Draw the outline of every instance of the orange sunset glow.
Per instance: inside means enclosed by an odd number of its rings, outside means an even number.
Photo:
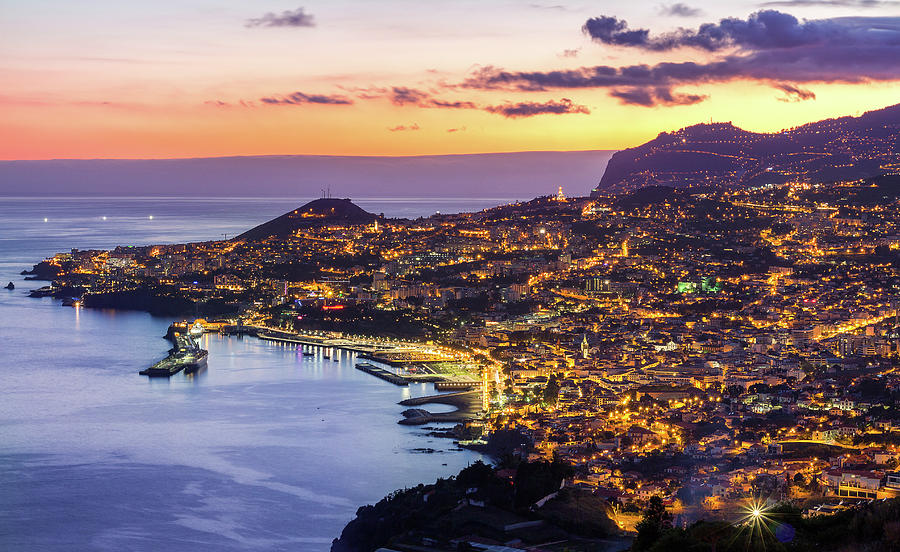
[[[69,2],[2,2],[0,76],[5,84],[0,99],[0,159],[99,158],[159,158],[274,154],[405,155],[550,150],[619,149],[644,142],[661,131],[709,120],[729,120],[748,130],[769,132],[832,116],[851,115],[897,102],[897,69],[863,64],[854,73],[836,63],[814,75],[794,64],[771,76],[751,67],[713,76],[664,81],[675,101],[633,100],[637,84],[581,83],[574,86],[542,85],[524,82],[473,84],[474,77],[493,71],[546,74],[690,62],[708,67],[729,56],[746,58],[766,51],[736,42],[726,47],[635,45],[591,35],[585,22],[594,17],[616,17],[630,29],[648,29],[651,39],[732,16],[742,21],[760,10],[754,3],[701,2],[689,15],[663,14],[660,7],[603,3],[573,7],[520,2],[385,3],[309,2],[301,7],[289,2],[167,2],[151,3]],[[799,23],[844,21],[859,8],[799,3],[789,10]],[[896,25],[896,7],[883,3],[865,9],[867,21]],[[528,114],[508,113],[509,106],[538,106]],[[808,96],[786,95],[783,84],[809,92]],[[397,89],[413,94],[398,97]]]

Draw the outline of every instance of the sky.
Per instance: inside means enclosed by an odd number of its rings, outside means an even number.
[[[750,131],[769,132],[833,116],[852,115],[900,102],[900,2],[871,0],[796,0],[752,2],[713,0],[603,2],[455,0],[311,1],[186,0],[142,2],[102,1],[0,0],[0,159],[171,158],[246,155],[416,155],[523,151],[620,149],[644,143],[661,132],[708,120],[729,121]]]

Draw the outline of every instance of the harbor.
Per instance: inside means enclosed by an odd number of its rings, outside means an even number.
[[[400,386],[404,386],[410,383],[434,383],[437,391],[465,391],[482,387],[481,372],[483,366],[472,364],[466,353],[427,344],[399,341],[387,342],[383,339],[348,336],[334,332],[322,334],[314,333],[295,333],[260,325],[225,322],[210,322],[199,320],[192,326],[186,322],[174,323],[171,330],[183,332],[200,327],[203,331],[220,333],[224,335],[252,336],[264,341],[303,347],[303,356],[315,356],[314,351],[322,351],[323,359],[340,350],[357,354],[359,359],[367,361],[360,370]],[[379,365],[391,367],[393,371]]]
[[[199,350],[193,339],[205,333],[217,333],[227,336],[253,336],[264,342],[297,347],[298,355],[315,360],[339,360],[341,351],[347,351],[354,369],[400,387],[408,387],[412,383],[431,383],[438,394],[407,399],[398,403],[403,406],[413,407],[402,412],[404,418],[397,422],[402,425],[416,426],[431,423],[462,423],[479,419],[484,407],[483,373],[484,367],[470,363],[465,353],[424,344],[345,336],[336,332],[324,333],[294,333],[264,326],[225,322],[209,322],[198,318],[192,323],[185,321],[172,323],[166,336],[176,344],[169,357],[140,373],[154,377],[168,377],[183,369],[187,371],[197,354],[202,354],[205,365],[205,351]],[[455,407],[453,412],[432,413],[423,407],[429,404],[443,404]]]

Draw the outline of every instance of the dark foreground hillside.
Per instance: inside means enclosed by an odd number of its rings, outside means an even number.
[[[502,545],[525,548],[552,542],[572,550],[620,550],[628,544],[617,537],[619,530],[608,516],[609,505],[604,499],[578,489],[560,489],[560,484],[570,468],[562,464],[542,462],[522,464],[515,470],[498,470],[479,462],[459,472],[457,477],[392,493],[376,504],[362,507],[332,546],[332,552],[357,552],[372,551],[382,547],[399,550],[471,550],[471,543]]]
[[[796,507],[783,503],[762,511],[760,516],[749,515],[732,521],[700,521],[684,528],[674,526],[659,497],[650,498],[634,538],[623,535],[611,518],[615,506],[599,495],[578,487],[560,487],[564,478],[572,474],[563,462],[522,463],[515,469],[499,470],[479,462],[461,471],[456,477],[395,492],[373,505],[362,506],[332,546],[332,552],[365,552],[380,549],[420,552],[474,550],[497,546],[508,550],[610,552],[628,550],[635,552],[888,552],[900,550],[900,499],[871,501],[832,515],[805,518]]]

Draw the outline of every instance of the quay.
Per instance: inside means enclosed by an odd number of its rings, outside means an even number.
[[[363,354],[373,354],[383,350],[392,349],[388,346],[368,345],[342,338],[332,338],[302,334],[297,334],[275,330],[270,328],[255,326],[241,325],[243,326],[224,326],[221,330],[222,335],[250,335],[265,341],[340,349]]]
[[[443,355],[406,349],[390,349],[363,353],[359,356],[365,359],[372,360],[395,367],[404,367],[411,364],[426,365],[424,364],[446,362],[452,360],[448,357]]]
[[[409,382],[404,378],[389,371],[369,363],[357,363],[355,366],[357,369],[399,386],[408,386]]]
[[[482,382],[478,381],[468,381],[458,380],[454,381],[439,381],[435,382],[435,391],[469,391],[482,386]]]

